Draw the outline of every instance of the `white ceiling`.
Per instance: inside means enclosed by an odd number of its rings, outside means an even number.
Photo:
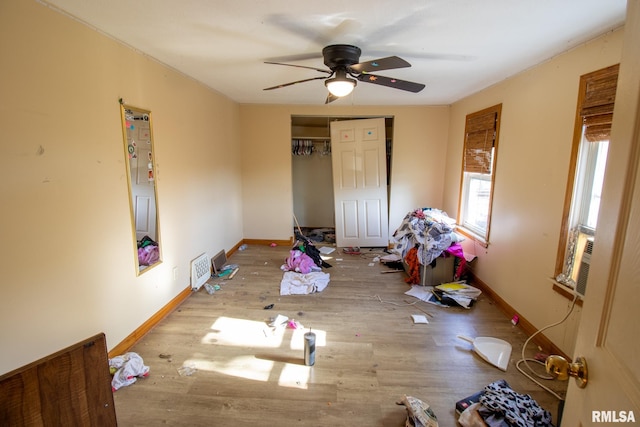
[[[507,78],[624,24],[626,0],[327,0],[321,1],[297,0],[37,0],[65,13],[187,75],[240,103],[297,104],[323,104],[327,94],[322,79],[268,91],[262,89],[280,84],[325,75],[310,69],[264,64],[268,60],[325,69],[320,51],[328,44],[354,44],[362,49],[361,62],[396,54],[411,63],[413,67],[378,72],[382,75],[426,84],[426,88],[418,94],[360,82],[352,94],[330,105],[447,105]]]

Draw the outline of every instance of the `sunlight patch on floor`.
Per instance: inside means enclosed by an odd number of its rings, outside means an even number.
[[[243,347],[254,347],[277,348],[281,346],[284,334],[282,330],[271,328],[264,322],[225,317],[219,317],[211,327],[212,331],[206,334],[201,341],[204,344],[212,344]]]
[[[268,381],[275,363],[271,360],[259,359],[252,355],[241,355],[225,361],[216,360],[190,359],[184,362],[183,366],[193,366],[198,370],[215,372],[231,376],[264,382]]]
[[[279,386],[306,389],[310,383],[311,371],[311,366],[304,365],[304,350],[305,342],[304,335],[310,331],[315,334],[315,347],[326,347],[326,331],[311,329],[302,325],[297,329],[288,328],[286,322],[278,327],[272,327],[264,322],[222,316],[211,325],[211,332],[206,333],[200,342],[204,344],[234,347],[240,349],[244,349],[255,354],[247,354],[228,356],[216,356],[214,351],[211,356],[198,354],[184,362],[183,366],[190,366],[198,370],[214,372],[226,375],[258,381],[268,381],[271,375],[279,373],[278,382]],[[264,348],[277,349],[283,349],[282,354],[256,354],[255,350]],[[292,358],[291,350],[295,351],[296,355]]]
[[[279,378],[278,385],[285,387],[288,387],[304,389],[308,388],[311,367],[309,366],[286,363],[283,367]]]

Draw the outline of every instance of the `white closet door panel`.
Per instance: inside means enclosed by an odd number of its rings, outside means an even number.
[[[371,119],[331,122],[331,128],[336,230],[336,242],[338,247],[356,246],[369,247],[388,246],[388,221],[385,122],[383,118]]]

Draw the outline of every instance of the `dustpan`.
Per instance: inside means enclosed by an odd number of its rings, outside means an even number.
[[[502,370],[506,372],[512,349],[511,344],[501,339],[490,337],[480,337],[472,338],[459,335],[457,337],[473,344],[473,349],[481,358]]]

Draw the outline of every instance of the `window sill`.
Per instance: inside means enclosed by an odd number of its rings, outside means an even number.
[[[488,242],[478,235],[467,229],[459,225],[457,225],[455,231],[455,232],[460,234],[464,236],[464,237],[474,241],[475,243],[480,245],[485,248],[489,246]]]
[[[549,278],[552,284],[552,289],[557,293],[572,302],[575,296],[574,290],[563,284],[557,281],[553,278]],[[576,301],[576,305],[582,307],[583,303],[583,297],[579,295]]]

